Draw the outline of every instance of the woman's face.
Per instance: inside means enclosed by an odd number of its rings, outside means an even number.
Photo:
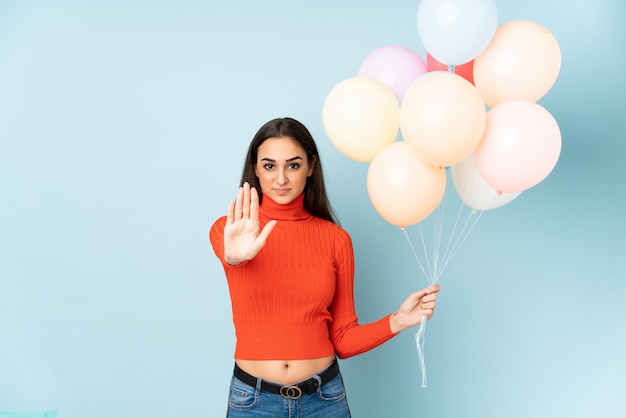
[[[259,180],[263,193],[277,203],[282,204],[290,203],[304,191],[307,179],[313,172],[315,163],[309,165],[306,153],[299,143],[290,137],[273,137],[266,139],[257,149],[257,161],[255,167],[255,172]]]

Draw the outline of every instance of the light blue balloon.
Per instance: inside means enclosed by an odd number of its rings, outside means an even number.
[[[472,60],[486,48],[494,35],[498,24],[496,3],[492,0],[422,0],[418,8],[417,17],[417,25],[420,40],[430,55],[441,63],[454,66],[464,64]]]

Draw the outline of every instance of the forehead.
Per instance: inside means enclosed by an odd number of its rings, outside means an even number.
[[[302,146],[297,141],[290,137],[272,137],[267,139],[259,146],[257,151],[259,160],[266,158],[274,160],[284,160],[291,159],[295,157],[300,157],[305,158],[306,154]]]

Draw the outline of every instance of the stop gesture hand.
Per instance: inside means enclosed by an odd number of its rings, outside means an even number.
[[[224,229],[224,258],[227,263],[234,265],[253,259],[264,246],[270,233],[275,225],[277,221],[273,220],[268,222],[261,231],[259,217],[259,199],[257,190],[246,182],[243,186],[239,188],[235,203],[231,200],[229,204],[226,222]]]

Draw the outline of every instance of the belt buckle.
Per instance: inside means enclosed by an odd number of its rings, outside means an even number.
[[[280,395],[288,399],[299,399],[303,394],[302,389],[296,385],[285,385],[280,388]]]

